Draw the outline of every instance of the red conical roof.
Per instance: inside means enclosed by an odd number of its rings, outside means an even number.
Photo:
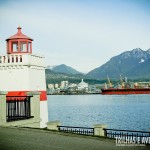
[[[7,41],[13,39],[28,39],[33,41],[33,39],[23,34],[22,35],[21,29],[23,28],[19,27],[17,28],[18,30],[18,32],[14,35],[10,37],[7,39],[5,40]]]

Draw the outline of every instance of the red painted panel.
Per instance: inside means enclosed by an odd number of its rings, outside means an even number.
[[[33,92],[31,91],[9,91],[7,95],[8,96],[27,96],[27,94],[25,93],[29,92]],[[40,97],[40,101],[46,101],[47,99],[47,95],[46,91],[39,91],[37,92],[41,92]]]

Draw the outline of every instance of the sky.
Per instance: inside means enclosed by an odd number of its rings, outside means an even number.
[[[86,73],[100,66],[108,61],[112,57],[126,51],[136,48],[140,48],[146,50],[150,48],[150,0],[0,0],[0,55],[6,55],[6,43],[5,39],[13,35],[17,32],[17,27],[21,25],[23,34],[24,34],[34,39],[33,44],[33,54],[45,55],[46,65],[51,66],[62,64],[65,64],[74,68],[79,71]]]

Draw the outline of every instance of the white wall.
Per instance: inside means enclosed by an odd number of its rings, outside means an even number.
[[[40,128],[43,128],[47,126],[46,124],[48,121],[48,108],[47,101],[40,101],[40,116],[41,120],[40,124]]]
[[[0,91],[28,91],[30,89],[29,84],[29,71],[28,67],[24,66],[20,66],[8,67],[1,67],[0,65]]]
[[[45,74],[45,69],[36,67],[30,67],[29,70],[29,86],[31,91],[46,91],[46,87]]]
[[[8,57],[10,60],[10,55],[3,56],[1,57],[0,66],[0,91],[42,91],[46,91],[45,71],[45,67],[43,64],[43,57],[35,55],[23,54],[22,57],[22,62],[16,62],[8,61]],[[40,126],[42,127],[46,127],[46,122],[48,122],[48,116],[47,101],[40,101],[40,108],[38,108],[36,109],[40,109],[40,115],[41,121]],[[16,57],[16,55],[14,54],[15,56],[13,57]],[[12,53],[11,56],[12,58]]]
[[[37,90],[42,91],[46,91],[45,71],[45,67],[43,63],[43,58],[45,58],[40,56],[28,54],[16,55],[15,53],[14,56],[11,54],[12,55],[1,56],[0,71],[0,90],[5,91],[35,91]],[[17,63],[16,60],[15,58],[13,63],[12,61],[12,57],[19,57],[21,56],[22,58],[22,62],[18,61]],[[10,61],[8,61],[8,57]],[[17,59],[19,60],[21,59]]]

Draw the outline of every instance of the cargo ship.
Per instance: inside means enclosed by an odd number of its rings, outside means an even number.
[[[150,88],[135,88],[131,89],[133,88],[129,88],[125,89],[127,88],[122,89],[110,88],[106,89],[101,89],[102,93],[100,94],[105,95],[122,95],[137,94],[150,94]]]
[[[108,79],[108,85],[106,84],[105,83],[104,88],[101,89],[101,94],[104,95],[122,95],[137,94],[150,94],[150,82],[141,82],[131,83],[127,82],[127,78],[125,77],[123,80],[121,76],[120,75],[120,84],[119,82],[116,87],[116,84],[114,87],[110,81],[109,77],[107,77]]]

